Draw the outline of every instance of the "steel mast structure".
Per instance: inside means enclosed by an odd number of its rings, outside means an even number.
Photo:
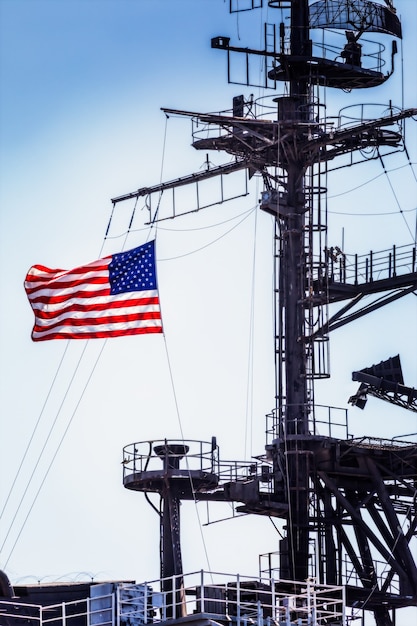
[[[380,115],[367,116],[363,113],[346,121],[342,114],[328,119],[319,91],[327,88],[348,91],[382,85],[392,73],[401,26],[392,3],[363,0],[264,0],[281,17],[266,26],[264,50],[236,47],[224,35],[212,38],[212,47],[227,52],[229,82],[233,82],[231,55],[242,55],[245,69],[244,85],[252,86],[251,59],[263,59],[264,87],[276,90],[281,84],[284,95],[274,97],[270,105],[237,95],[230,114],[213,114],[162,109],[167,112],[192,118],[194,148],[223,151],[234,156],[234,162],[114,198],[114,203],[141,196],[147,197],[151,222],[162,218],[158,208],[152,208],[152,199],[163,193],[241,170],[262,177],[264,184],[260,208],[275,216],[276,320],[276,406],[267,423],[268,443],[257,464],[240,476],[223,478],[216,442],[192,456],[209,462],[188,475],[180,466],[190,447],[182,442],[158,442],[144,454],[138,444],[124,451],[124,484],[128,489],[161,494],[162,577],[182,575],[179,541],[179,500],[186,499],[239,502],[238,511],[285,519],[286,537],[280,541],[277,589],[282,579],[303,582],[314,576],[321,584],[345,585],[348,605],[372,612],[377,626],[392,626],[396,608],[417,605],[417,565],[410,544],[417,531],[416,487],[417,475],[417,445],[409,442],[349,438],[320,433],[318,412],[314,400],[314,380],[329,377],[328,340],[330,331],[417,290],[416,247],[387,254],[378,277],[373,274],[375,256],[348,264],[342,250],[328,247],[325,200],[328,165],[340,159],[342,167],[360,159],[364,150],[373,149],[375,158],[404,149],[404,119],[417,115],[417,109],[397,109],[390,103]],[[354,379],[365,384],[350,401],[359,406],[368,392],[415,411],[416,391],[404,386],[399,359],[354,374]],[[367,40],[370,33],[382,34],[392,41],[390,69],[384,73],[386,47]],[[343,43],[317,43],[311,33],[339,32],[345,37]],[[262,8],[263,0],[248,0],[239,4],[230,0],[230,12]],[[150,470],[151,459],[164,458],[163,468]],[[274,568],[270,560],[269,575],[273,580]],[[329,316],[329,306],[341,307]]]

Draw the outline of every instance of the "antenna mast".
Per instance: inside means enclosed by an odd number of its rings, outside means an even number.
[[[193,124],[193,145],[196,149],[224,151],[235,157],[234,172],[245,168],[250,176],[261,175],[265,185],[260,208],[274,216],[276,249],[276,405],[261,466],[252,463],[250,474],[245,480],[217,481],[215,489],[204,485],[177,492],[186,499],[197,493],[200,500],[240,502],[238,511],[284,518],[286,537],[279,542],[279,579],[304,582],[312,576],[321,584],[346,585],[348,605],[373,612],[377,626],[392,626],[395,608],[417,605],[417,567],[409,545],[417,529],[415,486],[417,478],[417,447],[414,443],[348,438],[342,438],[318,432],[314,399],[314,379],[328,378],[328,332],[410,293],[417,289],[416,247],[404,252],[408,260],[397,264],[397,251],[387,259],[381,277],[373,277],[373,257],[366,259],[366,271],[360,271],[358,258],[351,275],[342,250],[327,247],[325,199],[328,163],[349,154],[349,165],[365,160],[364,151],[373,147],[376,157],[403,149],[403,120],[417,114],[417,109],[396,109],[390,102],[380,117],[367,118],[361,114],[344,125],[341,114],[328,120],[320,100],[320,88],[334,88],[342,90],[366,89],[383,84],[393,72],[396,38],[401,38],[401,26],[391,2],[383,4],[367,0],[268,0],[268,7],[288,13],[289,20],[265,25],[265,48],[261,50],[231,46],[229,36],[213,37],[211,47],[227,51],[229,83],[231,72],[230,55],[242,55],[246,71],[246,86],[256,86],[251,77],[251,57],[264,60],[265,88],[276,89],[279,83],[285,83],[284,95],[273,98],[273,117],[261,104],[237,95],[230,115],[167,110],[163,111],[191,117]],[[148,196],[196,182],[193,177],[185,177],[113,199],[113,203],[134,197]],[[312,29],[344,31],[343,45],[317,46],[310,37]],[[383,74],[385,45],[360,39],[365,32],[392,36],[391,70]],[[147,473],[137,474],[133,488],[128,471],[125,481],[127,487],[147,491]],[[242,9],[230,0],[230,12],[261,8],[263,0],[247,0]],[[197,175],[199,180],[231,172],[230,164]],[[344,305],[329,318],[328,307],[339,303]],[[374,297],[373,303],[360,307],[364,296]],[[151,212],[150,221],[162,219],[160,212]],[[134,451],[131,456],[134,466],[138,460]],[[392,392],[390,384],[380,388]],[[414,395],[408,403],[414,406]]]

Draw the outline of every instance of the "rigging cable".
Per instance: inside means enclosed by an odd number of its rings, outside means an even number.
[[[84,356],[89,343],[89,339],[85,345],[79,359],[60,404],[60,405],[45,441],[39,454],[23,493],[18,504],[0,549],[0,554],[4,548],[18,514],[24,502],[26,495],[33,480],[37,469],[43,457],[48,443],[52,435],[65,402],[71,388]],[[60,371],[67,355],[70,342],[68,340],[66,346],[48,392],[43,405],[13,482],[0,515],[0,520],[3,515],[21,471],[43,415]],[[76,407],[64,432],[58,446],[39,487],[24,520],[4,567],[6,567],[10,559],[40,492],[55,459],[58,451],[62,444],[73,418],[103,351],[106,340],[103,344],[86,384],[78,401]],[[99,259],[103,253],[104,243],[111,226],[114,212],[114,203],[106,230],[103,244],[99,253]],[[134,213],[133,211],[131,221],[132,223]]]
[[[197,253],[206,248],[215,244],[239,226],[255,212],[255,223],[256,225],[257,208],[256,206],[237,217],[244,216],[241,220],[221,235],[207,244],[191,252],[185,253],[185,254],[163,259],[160,261],[169,261],[174,260]],[[169,354],[167,338],[164,330],[164,339],[168,366],[176,413],[179,425],[182,441],[185,441],[175,386],[173,373]],[[193,489],[195,508],[204,551],[209,570],[211,569],[209,557],[202,529],[203,525],[200,518],[194,487]],[[187,456],[185,456],[185,460],[191,483],[192,485],[192,479],[188,464]],[[162,302],[161,304],[161,314],[162,312]]]
[[[236,228],[242,224],[257,208],[255,205],[251,210],[247,212],[241,220],[227,231],[215,239],[204,245],[189,252],[179,255],[174,256],[176,257],[168,257],[160,260],[163,261],[168,261],[175,260],[189,256],[197,253],[213,245],[222,239],[229,234]]]
[[[55,427],[63,406],[75,377],[86,349],[87,343],[86,344],[79,359],[75,370],[62,400],[46,439],[35,463],[30,476],[10,524],[7,533],[6,533],[2,544],[0,548],[0,552],[2,551],[6,543],[16,518],[24,501],[26,495],[34,477],[36,471],[42,458],[49,440]],[[25,524],[28,516],[33,507],[35,501],[33,501],[22,527],[18,535],[19,538]],[[58,372],[57,370],[53,383],[55,382]],[[39,495],[40,487],[35,497],[36,500],[38,493]],[[5,568],[11,555],[11,552],[5,566]],[[46,474],[41,485],[42,486],[46,477]],[[61,367],[62,359],[61,360],[59,367]],[[49,398],[50,393],[49,391],[48,396]],[[16,542],[13,547],[14,550]],[[64,356],[66,353],[65,349]],[[44,407],[46,402],[45,400]]]
[[[13,481],[0,514],[0,519],[2,519],[14,488],[22,470],[26,458],[28,454],[50,397],[67,354],[70,342],[68,340],[67,343],[48,391],[44,402],[35,425]],[[33,478],[34,473],[39,463],[55,424],[58,417],[58,413],[48,435],[30,478],[29,482],[23,495],[13,518],[14,521],[19,510],[30,483]],[[112,211],[107,226],[104,239],[106,238],[110,228],[113,217],[115,205],[113,204]],[[1,553],[11,528],[9,528],[3,543],[0,549]],[[99,258],[102,255],[103,245],[102,246],[99,254]],[[82,356],[81,356],[77,368],[79,367]],[[72,382],[67,389],[67,394]],[[60,408],[62,408],[62,403]]]
[[[201,226],[196,228],[184,228],[180,229],[174,228],[168,228],[158,225],[158,230],[170,233],[191,232],[201,232],[208,229],[215,228],[234,221],[239,218],[243,216],[247,216],[255,210],[252,206],[252,208],[230,218],[216,223],[205,226]],[[145,230],[147,231],[150,229],[147,227],[142,227],[144,228],[131,229],[130,232],[131,233],[141,232]],[[126,231],[117,235],[113,235],[112,237],[108,237],[108,239],[116,239],[126,235]]]
[[[100,358],[107,342],[107,338],[103,343],[100,351],[92,369],[70,418],[53,456],[47,468],[41,483],[32,501],[32,503],[25,517],[12,547],[3,567],[6,568],[28,519],[43,486],[47,478],[55,460],[77,411]],[[67,391],[68,392],[82,359],[89,341],[85,345]],[[66,393],[62,402],[56,418],[54,422],[54,426],[66,396]],[[11,526],[7,535],[10,533]],[[45,447],[43,447],[42,454]],[[25,491],[26,494],[27,489]]]
[[[411,173],[416,183],[417,183],[417,176],[415,171],[413,167],[413,164],[411,160],[406,146],[404,146],[405,152],[407,156],[408,162],[408,164],[411,170]],[[416,213],[416,222],[415,226],[414,243],[416,243],[417,241],[417,210]]]
[[[173,397],[175,409],[182,442],[185,441],[178,401],[171,362],[166,333],[164,323],[163,326],[163,335],[167,362]],[[202,530],[202,525],[199,514],[190,469],[189,469],[187,456],[185,456],[185,460],[191,484],[198,524],[204,552],[208,568],[210,570],[210,563],[207,548]],[[166,114],[163,148],[161,160],[160,182],[162,181],[165,155],[166,149],[167,127],[167,122],[170,117]],[[158,204],[153,219],[151,218],[151,227],[156,226],[156,234],[159,229],[157,222],[157,217],[163,192],[161,190],[159,197]],[[159,512],[145,492],[146,499],[153,509],[157,511],[161,518],[162,495],[160,498],[160,508]],[[160,301],[161,317],[163,320],[163,303],[160,295]],[[173,258],[161,259],[161,261],[174,260]],[[160,553],[162,559],[162,550],[160,546]],[[190,253],[181,256],[188,256]]]
[[[328,195],[329,199],[332,199],[346,195],[363,187],[383,176],[387,173],[382,171],[381,173],[358,185],[349,189],[336,194]],[[412,167],[414,163],[409,160],[409,162],[402,165],[398,167],[387,170],[390,173],[395,172],[404,168],[410,166],[413,172],[414,177],[415,175]],[[332,213],[341,214],[338,212],[330,211],[328,212]]]
[[[248,352],[247,391],[246,400],[246,404],[244,444],[244,459],[248,452],[248,433],[250,436],[250,445],[249,456],[252,456],[253,412],[254,366],[254,322],[255,314],[254,310],[255,298],[255,285],[256,259],[257,221],[258,211],[254,211],[254,231],[252,257],[252,277],[251,286],[250,309],[249,329]]]
[[[163,335],[166,355],[171,385],[176,413],[177,418],[182,441],[185,441],[182,423],[179,408],[178,400],[175,387],[173,374],[166,335],[164,330]],[[197,517],[204,552],[208,567],[211,571],[207,548],[202,530],[202,525],[198,510],[194,487],[192,485],[192,490],[194,498],[195,510]],[[187,456],[185,456],[188,471],[191,484],[192,484],[192,479],[188,463]],[[162,302],[161,304],[161,315],[162,313]]]
[[[165,113],[165,122],[163,142],[162,152],[161,159],[160,180],[160,184],[162,183],[164,166],[165,160],[166,148],[167,134],[167,130],[169,117],[167,113]],[[151,228],[157,222],[157,218],[163,193],[163,190],[161,190],[159,196],[157,206],[155,210],[154,217],[150,214],[151,224]],[[149,210],[150,212],[150,207]]]
[[[400,214],[401,215],[403,219],[407,229],[410,234],[413,241],[415,241],[413,234],[407,221],[405,218],[404,213],[402,209],[396,193],[393,186],[387,170],[386,170],[384,162],[381,154],[378,147],[378,155],[389,185],[393,194],[395,200],[397,204]]]
[[[54,377],[47,394],[46,398],[39,414],[38,418],[23,455],[14,479],[11,486],[0,514],[0,519],[2,519],[4,513],[16,483],[19,477],[26,458],[40,423],[43,414],[51,394],[68,349],[69,343],[68,341],[64,351]],[[4,542],[0,549],[0,553],[4,545]]]

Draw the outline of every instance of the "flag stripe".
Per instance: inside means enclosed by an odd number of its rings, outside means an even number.
[[[61,329],[57,332],[52,331],[42,332],[39,336],[35,329],[32,333],[32,337],[33,341],[40,341],[52,339],[82,339],[107,338],[141,334],[156,333],[161,333],[162,331],[159,323],[154,326],[146,326],[134,327],[131,325],[123,327],[122,326],[112,329],[104,327],[91,326],[91,328],[85,327],[80,333],[79,329],[73,328]]]
[[[154,305],[159,308],[159,298],[156,296],[145,298],[142,300],[138,299],[130,300],[126,306],[125,300],[118,300],[106,303],[103,299],[94,298],[97,302],[93,305],[88,300],[84,303],[80,304],[77,302],[69,303],[68,306],[64,306],[60,303],[48,306],[46,310],[41,304],[32,304],[32,308],[36,313],[37,317],[43,319],[51,319],[59,315],[66,314],[70,312],[77,313],[90,312],[95,311],[99,313],[107,310],[111,315],[113,310],[117,309],[116,313],[122,314],[126,311],[132,311],[136,308],[138,312],[145,307],[150,307]]]
[[[56,313],[51,316],[42,312],[37,313],[37,318],[36,322],[38,326],[51,326],[55,324],[64,323],[66,319],[77,320],[86,320],[89,318],[92,320],[126,319],[128,317],[133,320],[135,315],[139,319],[144,319],[147,314],[156,314],[160,316],[159,304],[156,305],[118,308],[110,311],[104,310],[87,310],[74,312],[69,309],[64,312]]]
[[[60,308],[65,308],[66,304],[73,305],[80,305],[84,307],[89,306],[94,307],[107,304],[110,307],[119,305],[123,306],[124,302],[132,302],[135,304],[141,303],[148,298],[158,298],[157,290],[143,292],[143,298],[135,296],[130,292],[114,295],[110,295],[110,290],[106,288],[103,292],[87,291],[82,292],[76,291],[72,297],[68,294],[64,296],[57,296],[53,295],[33,298],[29,298],[33,308],[47,308],[43,305],[48,305],[48,310],[52,310]]]
[[[62,270],[55,270],[49,273],[32,273],[33,267],[28,273],[25,285],[27,285],[26,289],[28,296],[41,290],[45,290],[45,285],[52,292],[56,290],[64,290],[70,287],[75,287],[79,285],[84,285],[87,283],[92,285],[97,284],[101,284],[108,285],[109,279],[108,266],[96,270],[90,270],[76,274],[73,269],[71,272],[65,272]]]
[[[81,318],[69,317],[64,317],[61,319],[52,323],[36,323],[35,328],[38,332],[42,332],[43,330],[56,329],[60,327],[75,326],[73,327],[88,326],[92,326],[95,324],[101,324],[105,326],[117,328],[119,324],[127,324],[131,323],[135,325],[139,323],[146,325],[149,320],[159,320],[161,319],[159,311],[149,311],[139,314],[135,313],[130,315],[129,314],[117,316],[113,316],[109,319],[107,316],[101,317],[85,317]]]
[[[110,256],[98,261],[94,261],[85,266],[69,270],[48,268],[42,265],[37,264],[31,267],[27,274],[34,280],[48,280],[54,277],[58,280],[62,278],[64,281],[66,277],[73,275],[86,275],[89,273],[97,275],[101,272],[106,272],[107,269],[111,262],[112,257]]]
[[[42,293],[52,294],[55,290],[56,293],[68,294],[73,293],[73,290],[80,286],[83,289],[87,281],[92,289],[99,289],[104,285],[108,285],[108,276],[96,277],[91,276],[90,278],[84,277],[77,280],[70,280],[48,281],[48,287],[45,291],[45,283],[40,283],[36,286],[28,289],[28,295],[32,296],[33,294]]]
[[[72,270],[52,269],[37,264],[31,268],[26,276],[25,287],[29,301],[35,315],[35,323],[32,333],[32,340],[91,338],[162,332],[162,323],[156,279],[154,241],[129,251],[104,258]]]

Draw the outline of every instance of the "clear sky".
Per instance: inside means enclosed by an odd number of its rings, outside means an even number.
[[[270,216],[256,210],[261,188],[255,180],[249,197],[173,221],[161,223],[157,238],[158,276],[166,334],[92,342],[31,342],[32,314],[22,285],[27,271],[34,263],[67,269],[145,242],[149,234],[142,200],[138,204],[132,233],[126,234],[134,203],[119,204],[106,239],[112,197],[203,169],[206,155],[191,148],[190,121],[165,116],[160,107],[194,111],[217,111],[230,108],[234,94],[262,96],[262,91],[227,83],[226,54],[210,48],[210,37],[227,34],[238,45],[262,48],[262,25],[267,16],[257,11],[248,29],[248,15],[229,16],[227,1],[213,0],[0,0],[0,277],[2,298],[0,332],[0,508],[18,475],[0,523],[2,545],[0,562],[13,582],[85,577],[147,580],[159,577],[158,520],[142,496],[122,489],[122,447],[130,442],[164,438],[208,439],[216,435],[223,459],[247,459],[264,451],[265,416],[274,406],[272,295],[272,224]],[[329,186],[329,222],[333,242],[353,254],[412,244],[416,229],[417,184],[405,154],[385,160],[386,176],[378,162],[342,171]],[[406,385],[417,387],[417,297],[411,295],[331,335],[331,379],[317,386],[318,402],[348,408],[347,399],[357,390],[350,373],[400,353]],[[187,503],[182,507],[183,559],[186,572],[206,567],[227,572],[258,573],[258,554],[277,549],[277,533],[267,519],[243,518],[202,527],[206,513]],[[398,14],[403,18],[404,48],[396,57],[397,73],[387,84],[367,93],[333,94],[326,103],[332,116],[349,103],[365,102],[417,106],[417,3],[413,0],[397,0]],[[386,437],[417,432],[417,415],[370,399],[364,412],[350,407],[350,433]],[[417,124],[407,124],[407,145],[414,168],[417,161]],[[230,162],[226,154],[209,154],[214,165]],[[211,518],[228,516],[229,511],[212,511]]]

